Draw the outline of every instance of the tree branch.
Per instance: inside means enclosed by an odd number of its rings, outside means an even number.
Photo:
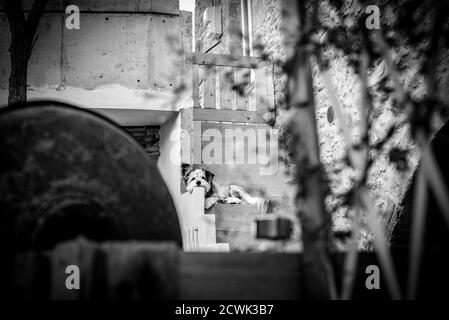
[[[11,31],[12,39],[16,39],[17,37],[24,36],[25,32],[25,20],[21,2],[16,0],[2,0],[2,4],[4,9],[7,16]]]
[[[13,105],[26,102],[27,84],[27,72],[28,62],[31,55],[35,40],[35,36],[38,25],[47,4],[48,0],[35,0],[29,13],[26,20],[21,3],[21,1],[13,0],[2,0],[2,4],[9,22],[11,35],[11,42],[9,47],[11,63],[11,71],[9,79],[9,89],[8,104]]]

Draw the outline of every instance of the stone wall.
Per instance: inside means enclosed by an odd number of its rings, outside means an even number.
[[[192,53],[193,49],[193,30],[192,13],[187,11],[180,11],[180,17],[179,15],[181,35],[182,45],[182,51],[179,52],[181,57],[184,59],[182,66],[183,66],[181,74],[181,84],[187,88],[185,91],[190,93],[192,81],[192,74],[190,64],[185,61],[187,59],[188,55]]]
[[[419,154],[410,133],[409,126],[405,124],[399,127],[392,138],[375,160],[369,172],[368,183],[378,209],[382,212],[388,237],[394,224],[395,213],[400,210],[399,205],[419,160]],[[313,72],[319,140],[322,160],[331,178],[331,188],[336,193],[342,193],[350,187],[352,174],[349,169],[333,174],[332,170],[344,158],[343,142],[336,120],[328,122],[328,114],[331,104],[316,65],[314,65]],[[351,68],[347,58],[339,54],[334,47],[323,53],[329,59],[334,89],[343,108],[346,121],[350,128],[355,143],[360,141],[360,85],[357,77]],[[387,76],[386,64],[380,59],[375,62],[373,67],[368,70],[369,86],[373,89],[374,97],[373,127],[369,137],[370,142],[374,143],[384,137],[392,124],[400,120],[403,115],[395,106],[392,95],[388,96],[380,92],[377,88],[382,79]],[[404,44],[391,52],[394,61],[398,61],[400,66],[400,78],[405,89],[415,98],[424,97],[426,90],[423,77],[419,73],[419,56],[416,48],[408,47]],[[398,147],[411,150],[408,157],[409,165],[408,170],[398,171],[389,160],[388,151],[392,147]],[[449,55],[439,56],[438,79],[441,88],[449,88]],[[349,227],[346,217],[349,212],[342,207],[336,214],[334,221],[336,230],[344,230]],[[321,19],[329,23],[336,16],[333,11],[323,6],[321,10]],[[386,12],[381,5],[381,19],[388,24],[389,15],[397,12]],[[435,119],[433,131],[439,130],[445,119]],[[443,101],[449,102],[447,90],[441,89]],[[350,19],[350,2],[346,2],[347,15]],[[271,37],[272,41],[277,42],[277,37]],[[279,24],[271,23],[279,28]],[[277,16],[271,12],[272,17]],[[270,40],[270,35],[265,37]],[[276,95],[282,95],[281,91]]]
[[[285,58],[283,35],[281,31],[282,16],[281,9],[281,0],[252,0],[252,15],[254,55],[259,56],[264,52],[267,53],[272,61],[283,61]],[[286,78],[282,71],[275,62],[274,76],[275,104],[278,110],[283,107],[285,102]]]
[[[369,172],[368,185],[375,200],[375,204],[382,213],[386,227],[386,236],[390,235],[391,230],[395,223],[395,216],[413,173],[419,161],[419,153],[411,136],[408,123],[398,126],[391,140],[376,158]],[[351,69],[347,58],[340,55],[332,48],[323,54],[330,59],[330,68],[332,76],[334,89],[343,108],[346,121],[351,130],[354,143],[360,142],[360,85],[357,77]],[[343,143],[336,120],[329,123],[327,119],[327,114],[331,104],[317,67],[314,65],[314,85],[316,96],[318,131],[322,160],[329,173],[344,156]],[[373,126],[369,136],[370,143],[374,143],[386,136],[388,130],[394,122],[399,122],[403,114],[395,105],[392,94],[388,96],[376,89],[388,73],[384,60],[378,59],[368,71],[368,83],[374,94],[372,119]],[[391,51],[392,59],[398,63],[402,85],[413,98],[422,98],[426,92],[424,80],[419,71],[420,63],[420,58],[416,48],[408,47],[404,42]],[[388,151],[393,147],[397,147],[411,150],[407,157],[409,165],[408,169],[404,171],[398,171],[388,158]],[[349,188],[350,184],[351,173],[348,169],[336,174],[331,175],[333,192],[343,192]],[[449,70],[449,55],[441,55],[439,61],[438,78],[442,88],[448,88]],[[338,212],[335,220],[337,229],[343,229],[347,228],[345,217],[348,212],[343,209]],[[388,25],[391,18],[387,14],[393,14],[397,12],[389,12],[380,5],[381,11],[381,20]],[[321,18],[330,20],[334,14],[330,9],[322,10]],[[435,119],[433,130],[437,131],[442,125],[445,119]],[[443,101],[449,102],[447,91],[443,89]],[[347,11],[349,16],[349,8],[348,4]]]
[[[391,141],[379,155],[374,162],[368,175],[368,183],[377,207],[385,213],[385,223],[399,203],[409,180],[418,161],[418,155],[415,149],[415,145],[409,133],[409,125],[402,125],[395,133]],[[316,94],[317,119],[320,149],[323,163],[331,178],[331,187],[334,193],[343,193],[350,188],[352,173],[349,168],[335,174],[331,174],[337,164],[342,162],[345,155],[344,150],[344,142],[338,128],[337,120],[328,121],[327,114],[332,108],[327,92],[322,83],[322,79],[315,65],[314,72],[314,86]],[[332,56],[330,66],[334,88],[344,112],[346,122],[351,129],[354,144],[361,140],[359,129],[361,123],[360,114],[360,85],[356,76],[351,69],[346,58],[337,56],[335,50],[327,53]],[[399,120],[400,114],[393,108],[392,99],[376,95],[374,102],[374,124],[369,137],[372,144],[378,141],[386,135],[387,131],[394,122]],[[387,151],[393,146],[410,148],[411,152],[409,158],[410,169],[400,173],[389,160]],[[379,82],[386,73],[384,62],[379,62],[369,72],[369,82],[373,85]],[[340,230],[348,228],[346,220],[347,211],[342,209],[337,212],[335,228]],[[415,63],[409,61],[411,72],[417,72]]]

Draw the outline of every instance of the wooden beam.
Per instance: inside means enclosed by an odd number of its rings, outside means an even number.
[[[250,78],[250,70],[243,68],[235,68],[234,73],[235,85],[241,87],[242,91],[242,92],[235,91],[235,109],[238,110],[248,110],[247,91],[247,83]]]
[[[179,299],[262,299],[266,300],[277,299],[301,299],[301,260],[298,255],[294,255],[270,253],[262,254],[235,253],[231,254],[227,253],[180,253],[179,258]]]
[[[273,75],[273,71],[272,64],[263,68],[255,70],[255,81],[256,103],[256,108],[259,113],[263,114],[269,110],[274,110],[274,90]]]
[[[193,119],[196,121],[213,121],[222,122],[245,123],[252,123],[263,124],[267,123],[263,119],[261,114],[255,111],[232,110],[206,109],[194,108],[193,113]]]
[[[78,5],[80,14],[89,14],[93,15],[98,14],[128,14],[151,15],[163,15],[173,17],[179,16],[180,12],[177,4],[173,1],[78,1],[72,3]],[[44,14],[65,14],[66,8],[68,4],[67,1],[48,1]],[[24,13],[29,13],[32,9],[35,0],[23,0],[22,3]],[[0,14],[4,12],[4,9],[0,2]]]
[[[230,55],[218,54],[194,53],[191,56],[191,60],[193,64],[215,66],[229,67],[244,68],[249,68],[253,69],[262,68],[271,63],[262,59],[257,57],[241,56]]]
[[[215,109],[216,107],[216,67],[207,67],[205,71],[204,72],[204,80],[203,85],[204,91],[203,89],[204,99],[203,108],[211,109]]]
[[[202,129],[201,128],[201,122],[199,121],[193,121],[193,136],[191,139],[191,145],[192,155],[191,153],[192,164],[201,164],[201,134]],[[201,109],[194,109],[194,111],[197,110],[203,110]]]
[[[223,68],[219,68],[218,74],[219,78],[219,83],[220,109],[225,109],[230,110],[233,108],[233,104],[234,98],[236,93],[232,89],[232,82],[234,81],[234,77],[233,68],[229,67],[225,67]]]
[[[199,108],[200,106],[199,87],[200,80],[199,73],[199,65],[192,64],[192,94],[193,104],[195,108]]]

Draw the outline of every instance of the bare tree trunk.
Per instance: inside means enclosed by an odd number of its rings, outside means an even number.
[[[15,105],[27,102],[27,69],[29,60],[35,40],[35,35],[37,28],[46,6],[48,0],[35,0],[26,20],[24,14],[22,7],[21,2],[16,0],[3,0],[2,3],[9,22],[11,34],[10,54],[11,70],[9,81],[9,88],[8,105]]]
[[[11,59],[11,71],[9,81],[9,89],[8,104],[11,105],[23,103],[27,102],[27,77],[28,55],[28,50],[23,42],[24,41],[12,41],[10,49]]]

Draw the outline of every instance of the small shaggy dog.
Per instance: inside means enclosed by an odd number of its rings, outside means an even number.
[[[205,190],[205,208],[209,209],[218,202],[222,203],[235,204],[246,202],[252,205],[256,205],[258,209],[261,213],[267,213],[270,209],[270,201],[260,197],[253,197],[241,187],[233,184],[225,186],[221,186],[213,181],[214,174],[208,171],[199,168],[195,169],[192,165],[186,164],[182,164],[182,176],[185,182],[187,191],[191,193],[195,187],[203,187]]]

